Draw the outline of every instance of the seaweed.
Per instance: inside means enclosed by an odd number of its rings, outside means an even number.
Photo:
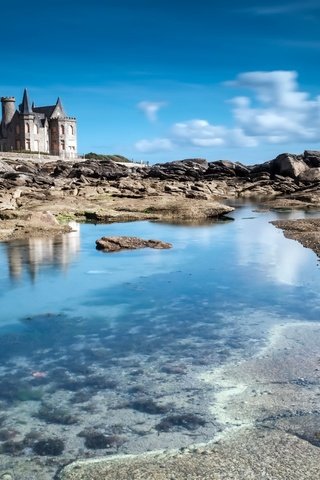
[[[18,432],[15,430],[8,428],[6,429],[1,429],[0,432],[0,441],[6,441],[10,440],[16,436]]]
[[[13,455],[17,455],[18,454],[23,450],[24,446],[23,442],[17,442],[10,440],[8,440],[1,445],[1,453]]]
[[[42,399],[43,395],[43,391],[39,389],[27,388],[22,388],[24,389],[19,389],[16,393],[16,399],[20,401],[39,401]]]
[[[168,404],[166,405],[160,405],[155,403],[152,399],[146,398],[140,398],[127,403],[125,406],[132,409],[140,412],[154,415],[167,413],[171,410],[172,406]]]
[[[89,449],[106,449],[115,448],[117,449],[125,442],[124,438],[117,435],[106,435],[98,431],[92,430],[84,430],[77,435],[85,438],[85,447]]]
[[[83,403],[88,401],[91,400],[92,396],[92,392],[88,391],[90,390],[80,390],[73,395],[70,400],[70,403]]]
[[[78,419],[67,410],[63,408],[57,407],[45,403],[41,405],[41,406],[36,416],[40,419],[45,421],[48,423],[54,423],[58,424],[69,425],[77,423]]]
[[[61,439],[57,438],[46,438],[38,441],[33,445],[33,451],[37,454],[41,456],[56,456],[61,455],[64,450],[64,443]]]

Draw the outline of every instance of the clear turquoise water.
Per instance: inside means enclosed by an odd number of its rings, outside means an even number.
[[[319,269],[315,254],[294,241],[285,239],[282,232],[268,223],[272,218],[301,218],[302,212],[258,213],[250,206],[243,206],[230,215],[234,220],[197,226],[142,222],[101,225],[75,225],[75,231],[59,240],[41,239],[0,244],[0,405],[3,416],[1,429],[14,429],[13,442],[22,442],[29,432],[64,438],[67,444],[61,457],[68,460],[84,455],[106,454],[106,449],[87,449],[78,433],[84,428],[93,428],[105,434],[121,433],[124,443],[116,450],[122,453],[185,445],[197,441],[209,440],[219,428],[208,412],[209,392],[196,378],[201,371],[250,355],[263,344],[271,325],[290,321],[319,321]],[[108,254],[95,250],[95,239],[112,235],[130,235],[164,240],[173,244],[172,250],[156,250],[146,249]],[[51,402],[65,407],[78,418],[74,425],[52,421],[39,415],[39,409]],[[190,428],[179,424],[159,434],[159,422],[169,414],[195,414],[205,422]],[[18,453],[5,455],[6,462],[13,456],[20,461],[29,456],[36,458],[33,443],[24,442]],[[167,407],[166,411],[155,413],[134,404],[137,399],[150,400]],[[34,377],[35,372],[42,372],[44,377]],[[102,377],[111,382],[107,384],[100,381]]]
[[[221,312],[221,303],[232,310],[237,302],[252,308],[266,307],[279,310],[285,309],[287,315],[298,313],[298,308],[306,297],[317,296],[318,272],[315,255],[296,242],[285,239],[280,231],[267,222],[273,218],[291,218],[301,216],[301,212],[276,214],[252,212],[251,208],[245,207],[230,215],[237,221],[216,223],[202,226],[189,226],[144,222],[138,222],[104,225],[75,225],[77,231],[65,236],[63,240],[37,239],[0,244],[0,299],[1,303],[0,326],[18,324],[22,318],[39,314],[56,313],[87,317],[87,322],[98,318],[104,321],[128,321],[127,316],[150,309],[170,316],[174,307],[186,316],[187,304],[193,311],[202,304],[202,315],[213,317]],[[146,238],[158,238],[173,243],[173,249],[164,251],[147,249],[109,254],[95,251],[95,240],[104,235],[134,235]],[[312,316],[312,308],[302,313],[308,317]]]

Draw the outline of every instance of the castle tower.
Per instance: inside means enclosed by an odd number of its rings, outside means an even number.
[[[5,130],[8,125],[12,120],[13,117],[15,113],[15,98],[13,97],[3,97],[1,98],[2,108],[2,129]]]

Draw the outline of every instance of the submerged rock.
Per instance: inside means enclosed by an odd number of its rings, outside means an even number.
[[[120,236],[118,237],[103,237],[96,241],[96,248],[99,250],[103,250],[109,252],[114,252],[119,251],[125,249],[131,249],[146,248],[146,247],[158,249],[168,249],[172,247],[172,244],[158,240],[146,240],[135,237]]]

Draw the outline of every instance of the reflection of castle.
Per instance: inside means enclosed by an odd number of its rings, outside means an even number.
[[[18,240],[7,243],[8,264],[11,278],[16,279],[20,278],[26,270],[34,280],[38,271],[41,266],[52,267],[57,267],[64,270],[80,250],[80,225],[75,222],[70,222],[73,231],[60,237],[46,238],[31,238],[27,240]]]

